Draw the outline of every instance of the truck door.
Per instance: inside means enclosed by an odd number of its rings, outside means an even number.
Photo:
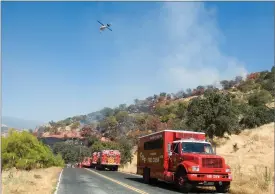
[[[171,148],[172,154],[169,159],[169,170],[172,171],[176,171],[176,169],[178,165],[180,158],[180,151],[179,146],[180,148],[179,144],[180,145],[179,143],[172,143]]]

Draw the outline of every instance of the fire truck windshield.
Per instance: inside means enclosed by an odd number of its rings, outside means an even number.
[[[211,144],[205,143],[188,142],[182,142],[182,152],[185,153],[195,153],[210,154],[214,154]]]

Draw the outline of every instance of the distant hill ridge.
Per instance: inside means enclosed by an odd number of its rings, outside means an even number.
[[[2,132],[7,132],[9,128],[8,127],[7,125],[3,124],[1,126],[1,132],[4,133]]]
[[[39,126],[43,124],[45,122],[37,121],[27,120],[19,118],[8,116],[2,116],[2,122],[3,124],[8,126],[10,128],[15,128],[20,130],[21,129],[34,129]]]

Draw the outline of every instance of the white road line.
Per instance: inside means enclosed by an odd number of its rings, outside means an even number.
[[[61,177],[63,172],[63,168],[61,172],[60,172],[58,181],[54,194],[57,194],[59,187],[59,183],[60,185]]]

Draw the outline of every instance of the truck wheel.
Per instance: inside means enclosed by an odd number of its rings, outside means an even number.
[[[230,183],[224,182],[222,182],[222,185],[216,184],[215,185],[216,191],[219,193],[228,193],[230,188]]]
[[[110,167],[109,170],[111,171],[115,171],[115,167]]]
[[[192,189],[192,184],[190,184],[188,178],[187,179],[187,174],[185,170],[186,169],[179,169],[175,175],[175,184],[177,188],[178,188],[180,192],[187,193]]]
[[[115,168],[114,166],[112,170],[114,171],[118,171],[118,166],[115,166]]]
[[[150,182],[150,169],[148,168],[144,168],[143,171],[143,177],[144,183],[149,184]]]
[[[96,166],[96,170],[102,171],[103,169],[103,167],[101,166]]]

